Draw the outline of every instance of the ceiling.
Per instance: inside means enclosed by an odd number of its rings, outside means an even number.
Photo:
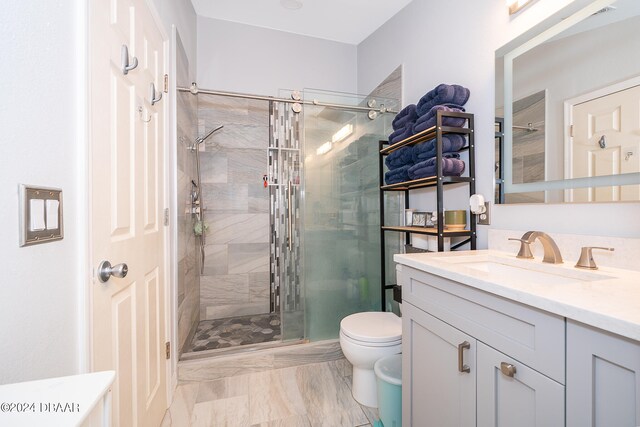
[[[304,5],[296,10],[287,9],[281,4],[281,0],[191,0],[196,12],[199,16],[230,21],[288,32],[351,44],[358,44],[408,4],[412,0],[298,0]],[[282,0],[283,4],[293,0]]]

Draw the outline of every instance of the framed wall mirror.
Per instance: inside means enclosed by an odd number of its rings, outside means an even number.
[[[640,0],[587,0],[575,2],[537,27],[500,49],[496,53],[496,203],[624,202],[640,200],[640,31]]]

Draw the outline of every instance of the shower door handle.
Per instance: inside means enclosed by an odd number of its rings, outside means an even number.
[[[288,190],[288,247],[290,252],[292,250],[293,236],[293,226],[292,203],[292,183],[293,182],[289,181]]]

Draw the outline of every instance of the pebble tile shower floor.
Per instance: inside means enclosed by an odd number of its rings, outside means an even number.
[[[194,352],[226,348],[250,344],[256,344],[266,342],[281,340],[281,325],[279,314],[274,313],[272,314],[257,315],[210,320],[201,321],[198,325],[190,345],[188,352]]]

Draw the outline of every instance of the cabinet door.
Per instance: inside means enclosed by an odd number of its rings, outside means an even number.
[[[640,426],[640,343],[568,320],[567,330],[567,427],[593,426],[598,427],[628,427]]]
[[[477,401],[478,427],[499,426],[538,427],[545,427],[564,426],[564,386],[553,380],[486,345],[478,341],[477,348],[477,388],[478,392]],[[501,370],[503,362],[505,373]],[[513,369],[509,370],[509,364]]]
[[[403,425],[415,427],[458,427],[475,426],[476,372],[475,356],[476,348],[476,340],[410,304],[405,302],[403,308]],[[459,356],[462,356],[463,370],[459,369]]]

